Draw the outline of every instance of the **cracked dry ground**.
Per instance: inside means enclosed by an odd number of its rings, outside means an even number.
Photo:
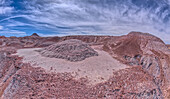
[[[158,38],[154,36],[148,34],[138,33],[131,33],[125,36],[116,37],[100,36],[81,36],[56,37],[45,38],[37,37],[10,38],[1,37],[0,40],[1,47],[0,48],[0,97],[3,99],[67,99],[129,99],[170,99],[170,68],[169,51],[166,45]],[[121,62],[129,68],[121,69],[113,72],[112,76],[110,78],[103,82],[98,83],[94,85],[88,85],[89,82],[87,78],[81,78],[77,79],[70,73],[64,73],[48,72],[43,68],[39,67],[35,67],[29,64],[23,62],[23,58],[13,54],[17,52],[17,49],[28,47],[32,48],[39,47],[45,47],[58,42],[70,39],[78,39],[96,46],[96,45],[101,46],[102,50],[106,51],[108,53],[114,58]],[[12,45],[15,44],[16,46]]]

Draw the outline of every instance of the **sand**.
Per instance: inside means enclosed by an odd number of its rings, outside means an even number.
[[[47,72],[51,72],[62,73],[66,72],[70,73],[77,79],[81,78],[83,77],[88,79],[90,85],[91,84],[95,84],[103,82],[109,79],[113,74],[113,72],[118,71],[118,70],[127,68],[129,67],[121,63],[115,59],[110,56],[107,52],[99,50],[94,50],[98,52],[99,56],[94,56],[86,59],[82,61],[76,62],[71,62],[63,59],[51,58],[41,56],[38,52],[34,51],[36,50],[40,50],[42,48],[28,48],[26,49],[19,49],[15,55],[17,55],[21,57],[23,57],[23,62],[25,63],[29,63],[34,67],[40,67],[44,68]]]

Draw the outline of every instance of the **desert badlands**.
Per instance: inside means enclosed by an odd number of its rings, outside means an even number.
[[[41,37],[35,33],[33,35],[24,37],[7,37],[1,36],[0,39],[0,98],[3,99],[170,99],[170,46],[165,44],[162,40],[157,37],[147,33],[132,32],[127,35],[119,36],[74,36],[52,37]]]

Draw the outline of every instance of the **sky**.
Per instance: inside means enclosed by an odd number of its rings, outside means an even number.
[[[166,43],[170,43],[170,0],[0,0],[0,35],[9,36],[15,36],[19,37],[31,35],[33,33],[37,33],[41,36],[55,36],[76,35],[111,35],[115,36],[124,35],[132,31],[144,32],[152,34],[162,39]]]

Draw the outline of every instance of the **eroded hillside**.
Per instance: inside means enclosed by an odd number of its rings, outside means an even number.
[[[18,99],[22,98],[31,99],[31,98],[36,99],[71,98],[96,99],[94,98],[126,99],[138,99],[136,98],[145,99],[166,99],[170,98],[170,51],[161,39],[149,34],[132,32],[127,35],[114,37],[115,36],[76,36],[54,37],[40,37],[36,34],[26,37],[8,37],[0,37],[0,97],[4,99]],[[45,56],[41,55],[40,51],[31,52],[30,49],[36,48],[41,49],[46,49],[51,47],[52,45],[50,52],[53,48],[56,51],[51,51],[56,54],[56,56],[61,58],[50,57],[50,55],[48,59],[48,52],[46,52]],[[86,45],[77,46],[77,44],[73,46],[69,45],[69,47],[64,45],[60,46],[64,40],[76,39],[81,41]],[[78,62],[76,61],[71,62],[67,61],[71,56],[73,52],[77,54],[74,59],[82,58]],[[89,54],[91,56],[86,58],[86,54],[82,54],[82,52],[76,51],[73,49],[80,49],[85,52],[94,52]],[[27,50],[29,54],[22,54],[18,52]],[[90,79],[95,80],[96,78],[96,82],[92,84],[91,83]],[[62,59],[63,55],[67,60]],[[46,60],[40,61],[41,58]],[[33,57],[34,55],[35,59],[31,60]],[[95,56],[91,54],[96,53]],[[38,54],[38,60],[36,58]],[[55,64],[54,60],[57,61]],[[64,53],[61,51],[65,51]]]

